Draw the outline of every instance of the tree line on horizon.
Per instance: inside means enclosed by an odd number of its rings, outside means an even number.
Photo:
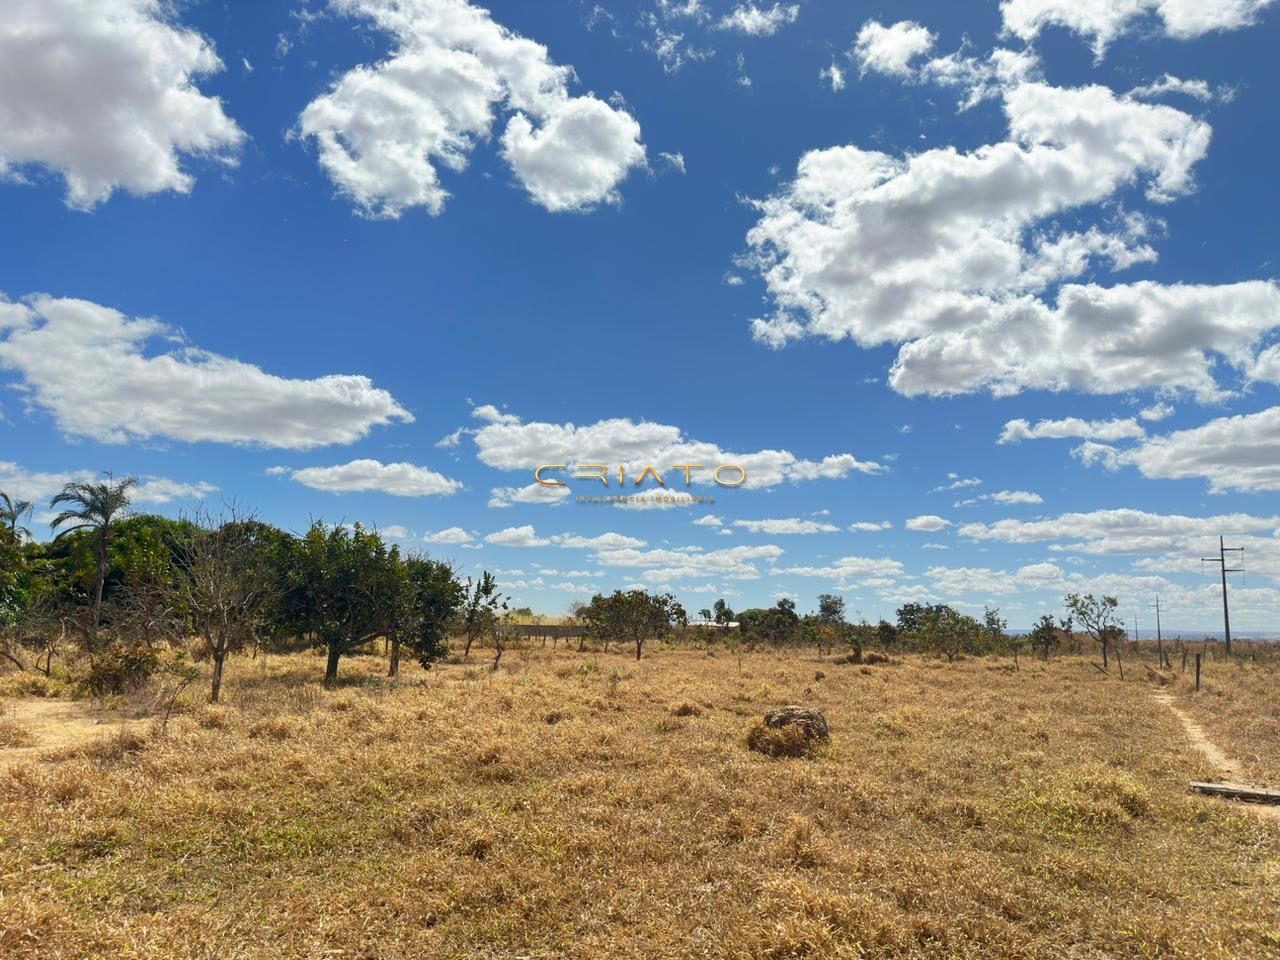
[[[449,654],[449,638],[456,638],[466,659],[478,643],[493,647],[495,670],[508,646],[521,640],[512,626],[533,611],[513,608],[490,572],[462,578],[451,563],[388,543],[375,530],[315,520],[302,534],[288,533],[229,503],[217,516],[202,509],[180,519],[128,512],[136,479],[105,476],[101,481],[68,483],[51,501],[53,539],[37,543],[27,526],[35,506],[0,491],[0,657],[25,671],[28,657],[47,676],[56,656],[71,649],[87,655],[88,687],[111,691],[157,668],[156,649],[196,639],[191,652],[212,664],[210,698],[219,700],[227,656],[236,651],[321,649],[326,653],[325,683],[336,683],[342,658],[383,640],[395,677],[405,650],[425,668]],[[844,648],[855,661],[869,648],[932,653],[953,660],[962,655],[1012,654],[1029,646],[1047,658],[1078,624],[1102,649],[1105,668],[1124,633],[1115,622],[1116,598],[1069,594],[1065,619],[1044,615],[1027,635],[1010,634],[998,609],[986,609],[981,621],[944,604],[905,603],[894,622],[850,622],[842,596],[821,594],[815,612],[802,615],[788,596],[772,607],[733,611],[722,598],[698,615],[727,629],[717,632],[719,643],[740,649],[812,646],[827,653]],[[638,660],[648,639],[692,636],[688,612],[672,594],[635,588],[616,590],[573,605],[570,615],[588,638],[632,646]]]

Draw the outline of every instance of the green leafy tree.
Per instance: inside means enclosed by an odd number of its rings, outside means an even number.
[[[388,548],[377,533],[357,524],[352,527],[329,525],[316,521],[297,545],[295,566],[291,573],[306,633],[327,651],[325,683],[332,686],[336,681],[340,659],[371,640],[387,635],[392,626],[399,597],[398,580],[400,563],[398,547]]]
[[[1101,645],[1103,657],[1103,669],[1108,671],[1110,664],[1110,652],[1118,630],[1116,615],[1118,608],[1118,599],[1114,596],[1102,596],[1096,597],[1092,594],[1069,593],[1065,598],[1064,602],[1072,617],[1096,643]]]
[[[117,481],[108,473],[105,481],[95,483],[79,482],[68,483],[51,501],[52,507],[67,506],[51,521],[51,527],[58,531],[55,540],[79,531],[84,531],[92,535],[95,570],[91,606],[92,612],[90,622],[91,635],[95,635],[101,622],[102,596],[107,571],[108,551],[117,521],[126,513],[130,503],[130,490],[139,482],[132,476]]]
[[[1029,636],[1029,640],[1033,649],[1040,652],[1046,662],[1050,659],[1051,653],[1059,644],[1058,626],[1053,616],[1049,614],[1043,614],[1035,624]]]
[[[404,560],[399,584],[402,605],[391,636],[392,654],[389,675],[395,677],[398,673],[402,641],[410,644],[415,657],[425,670],[447,654],[447,631],[463,602],[463,587],[457,580],[452,565],[414,553]]]
[[[507,597],[498,590],[496,578],[486,569],[478,580],[468,577],[464,591],[461,621],[465,638],[464,657],[469,657],[474,642],[482,636],[491,635],[496,631],[501,611],[507,610]]]
[[[927,608],[921,619],[917,633],[925,649],[945,656],[950,663],[960,655],[973,653],[980,649],[982,639],[983,625],[972,617],[965,615],[946,605],[937,605]]]
[[[898,638],[898,630],[896,626],[886,620],[881,619],[878,624],[876,630],[876,636],[878,645],[884,648],[891,648],[896,645]]]
[[[669,594],[658,594],[639,589],[625,591],[619,590],[608,596],[596,594],[582,613],[592,635],[601,639],[634,644],[636,659],[641,660],[644,644],[649,638],[667,633],[671,628],[674,597]]]
[[[728,606],[723,598],[716,600],[713,606],[713,618],[716,623],[722,625],[726,625],[736,620],[733,610]]]
[[[30,529],[21,525],[23,520],[29,517],[33,511],[35,505],[31,502],[12,498],[8,493],[0,490],[0,523],[6,527],[14,540],[18,543],[33,538]]]

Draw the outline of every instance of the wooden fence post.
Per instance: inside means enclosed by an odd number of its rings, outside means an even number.
[[[1202,654],[1198,652],[1195,656],[1195,690],[1199,693],[1201,686],[1201,670]]]

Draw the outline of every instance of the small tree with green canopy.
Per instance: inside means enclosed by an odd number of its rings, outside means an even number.
[[[447,631],[463,601],[463,587],[456,579],[453,567],[448,563],[432,559],[422,554],[412,554],[404,559],[398,585],[400,592],[399,605],[390,637],[392,647],[389,674],[392,678],[398,675],[402,643],[408,643],[421,666],[426,670],[447,654]]]
[[[67,506],[51,522],[51,527],[58,531],[55,540],[78,531],[87,531],[93,535],[95,574],[91,602],[90,632],[94,636],[101,622],[102,596],[107,571],[108,551],[115,529],[116,522],[126,513],[131,501],[129,492],[138,482],[135,477],[127,477],[118,481],[108,472],[105,481],[95,483],[81,482],[68,483],[51,501],[52,507]]]
[[[1118,631],[1116,616],[1118,601],[1116,597],[1104,595],[1096,598],[1092,593],[1085,594],[1071,593],[1065,597],[1064,602],[1073,619],[1081,625],[1089,636],[1101,646],[1103,657],[1103,670],[1109,670],[1111,645]]]
[[[486,569],[476,581],[468,577],[463,593],[461,623],[465,637],[464,658],[469,656],[474,642],[480,637],[493,632],[496,628],[501,611],[508,610],[507,597],[498,590],[496,578]]]
[[[387,547],[380,536],[359,524],[349,527],[315,521],[298,543],[292,575],[299,597],[306,633],[327,650],[325,683],[332,686],[336,681],[340,659],[369,641],[386,634],[392,625],[401,593],[399,585],[400,563],[398,546]]]
[[[1035,624],[1029,636],[1029,640],[1032,648],[1040,652],[1047,663],[1053,650],[1059,643],[1058,627],[1053,616],[1049,614],[1043,614]]]
[[[639,589],[619,590],[610,595],[595,595],[582,614],[593,636],[602,639],[634,644],[637,662],[642,658],[643,646],[647,639],[664,634],[670,630],[675,599],[671,594],[658,594]]]

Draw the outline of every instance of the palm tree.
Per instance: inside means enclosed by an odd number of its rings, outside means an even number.
[[[116,481],[108,471],[105,482],[93,483],[72,482],[65,485],[62,491],[52,499],[51,506],[72,505],[72,509],[64,510],[52,520],[50,526],[55,530],[71,520],[76,522],[58,532],[55,540],[72,533],[83,530],[93,531],[96,571],[93,598],[92,630],[96,632],[100,619],[103,591],[107,567],[107,552],[113,531],[113,524],[127,509],[130,503],[129,490],[139,481],[133,476]]]
[[[7,526],[14,538],[20,541],[25,538],[31,539],[32,535],[30,529],[20,525],[21,520],[32,513],[34,505],[28,501],[12,499],[7,493],[0,491],[0,522]]]

